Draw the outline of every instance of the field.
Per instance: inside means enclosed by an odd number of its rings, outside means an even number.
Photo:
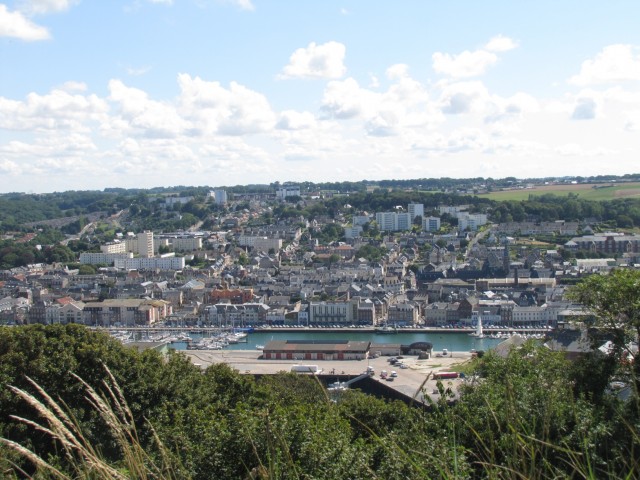
[[[514,200],[527,200],[530,195],[538,195],[551,194],[559,196],[567,196],[570,194],[577,194],[581,199],[590,200],[611,200],[619,198],[640,198],[640,182],[632,182],[628,183],[579,184],[571,185],[542,185],[531,188],[514,190],[498,191],[486,194],[477,195],[499,201]]]

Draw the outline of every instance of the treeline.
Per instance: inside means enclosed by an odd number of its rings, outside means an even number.
[[[440,400],[425,407],[385,401],[354,391],[343,391],[339,397],[331,397],[315,378],[282,373],[254,378],[234,371],[224,365],[214,365],[202,371],[177,352],[165,358],[151,349],[140,353],[102,334],[76,325],[35,326],[0,329],[0,436],[23,445],[72,478],[111,478],[85,471],[88,459],[65,455],[60,443],[16,418],[46,421],[8,386],[15,386],[42,399],[30,378],[60,404],[68,408],[83,437],[101,459],[127,478],[143,478],[132,470],[121,441],[139,442],[145,456],[139,459],[138,471],[161,464],[163,474],[152,478],[234,479],[243,478],[319,479],[494,478],[574,478],[577,471],[590,472],[589,478],[633,478],[638,466],[638,406],[635,400],[626,402],[606,393],[606,385],[615,365],[599,356],[571,365],[558,353],[529,343],[504,358],[488,353],[472,367],[481,380],[464,387],[460,401],[451,405],[452,393],[446,383],[439,386]],[[87,401],[87,391],[78,378],[83,379],[109,402],[117,398],[105,366],[120,387],[132,416],[135,434],[118,436],[112,421],[106,423]],[[6,446],[0,443],[0,467],[4,475],[21,472],[39,478],[49,478],[43,466],[38,468]]]
[[[595,222],[607,223],[613,228],[630,228],[640,226],[640,199],[617,199],[609,201],[596,201],[580,199],[577,195],[559,196],[551,194],[543,195],[530,195],[528,200],[493,202],[491,210],[490,219],[495,222],[551,221],[561,220],[572,221],[579,221],[590,219]]]

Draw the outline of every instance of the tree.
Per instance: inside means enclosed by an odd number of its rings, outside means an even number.
[[[591,275],[570,290],[570,297],[583,305],[587,311],[593,314],[595,318],[594,322],[596,326],[612,335],[616,353],[621,356],[627,356],[631,353],[628,348],[629,343],[640,338],[640,271],[628,269],[618,269],[613,271],[608,275]],[[640,358],[636,353],[636,364]]]

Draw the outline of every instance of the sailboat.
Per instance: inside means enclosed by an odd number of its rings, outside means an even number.
[[[476,331],[472,333],[468,334],[476,338],[484,338],[481,316],[478,316]]]

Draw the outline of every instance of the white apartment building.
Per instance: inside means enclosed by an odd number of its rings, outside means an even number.
[[[357,225],[353,225],[355,226],[345,227],[344,230],[345,238],[348,239],[352,239],[361,236],[363,230],[362,226]]]
[[[376,221],[381,231],[399,231],[410,230],[412,225],[412,221],[410,213],[382,212],[376,212]]]
[[[276,190],[276,198],[284,201],[287,197],[294,196],[301,196],[300,187],[298,186],[284,186]]]
[[[458,226],[460,230],[466,230],[467,228],[472,231],[476,230],[481,226],[487,223],[487,214],[471,214],[464,212],[460,212],[456,215],[458,219]]]
[[[432,232],[437,231],[440,229],[441,225],[441,221],[439,217],[423,217],[422,223],[422,227],[423,231]]]
[[[221,205],[226,204],[228,201],[228,196],[226,190],[222,189],[216,189],[212,191],[211,190],[210,195],[214,200],[216,204]]]
[[[155,269],[166,270],[182,270],[185,266],[185,257],[171,257],[132,258],[122,259],[116,259],[114,262],[114,267],[127,270],[151,270]]]
[[[408,211],[412,220],[413,221],[417,216],[424,217],[424,204],[411,203],[409,204],[408,205]]]
[[[101,253],[112,254],[122,254],[127,253],[127,247],[126,243],[117,241],[115,242],[111,242],[100,246]]]
[[[154,245],[155,253],[157,254],[160,246],[166,246],[170,247],[177,252],[189,252],[202,249],[203,245],[202,237],[164,237],[160,236],[154,238]]]
[[[271,249],[277,251],[282,248],[283,240],[280,238],[270,238],[262,236],[257,236],[241,234],[238,239],[240,247],[247,247],[261,251],[267,252]]]
[[[360,226],[364,225],[370,221],[370,217],[367,215],[353,215],[352,220],[352,224],[355,226]]]
[[[110,253],[86,252],[80,254],[79,261],[81,264],[100,265],[98,264],[109,265],[113,265],[116,260],[124,260],[128,259],[133,258],[133,253]]]
[[[352,302],[309,302],[309,323],[312,324],[326,325],[343,324],[352,324],[355,322],[354,317],[354,310]]]
[[[442,214],[446,213],[450,215],[454,216],[458,213],[466,210],[470,207],[467,205],[463,205],[459,206],[438,206],[438,210],[440,214]]]

